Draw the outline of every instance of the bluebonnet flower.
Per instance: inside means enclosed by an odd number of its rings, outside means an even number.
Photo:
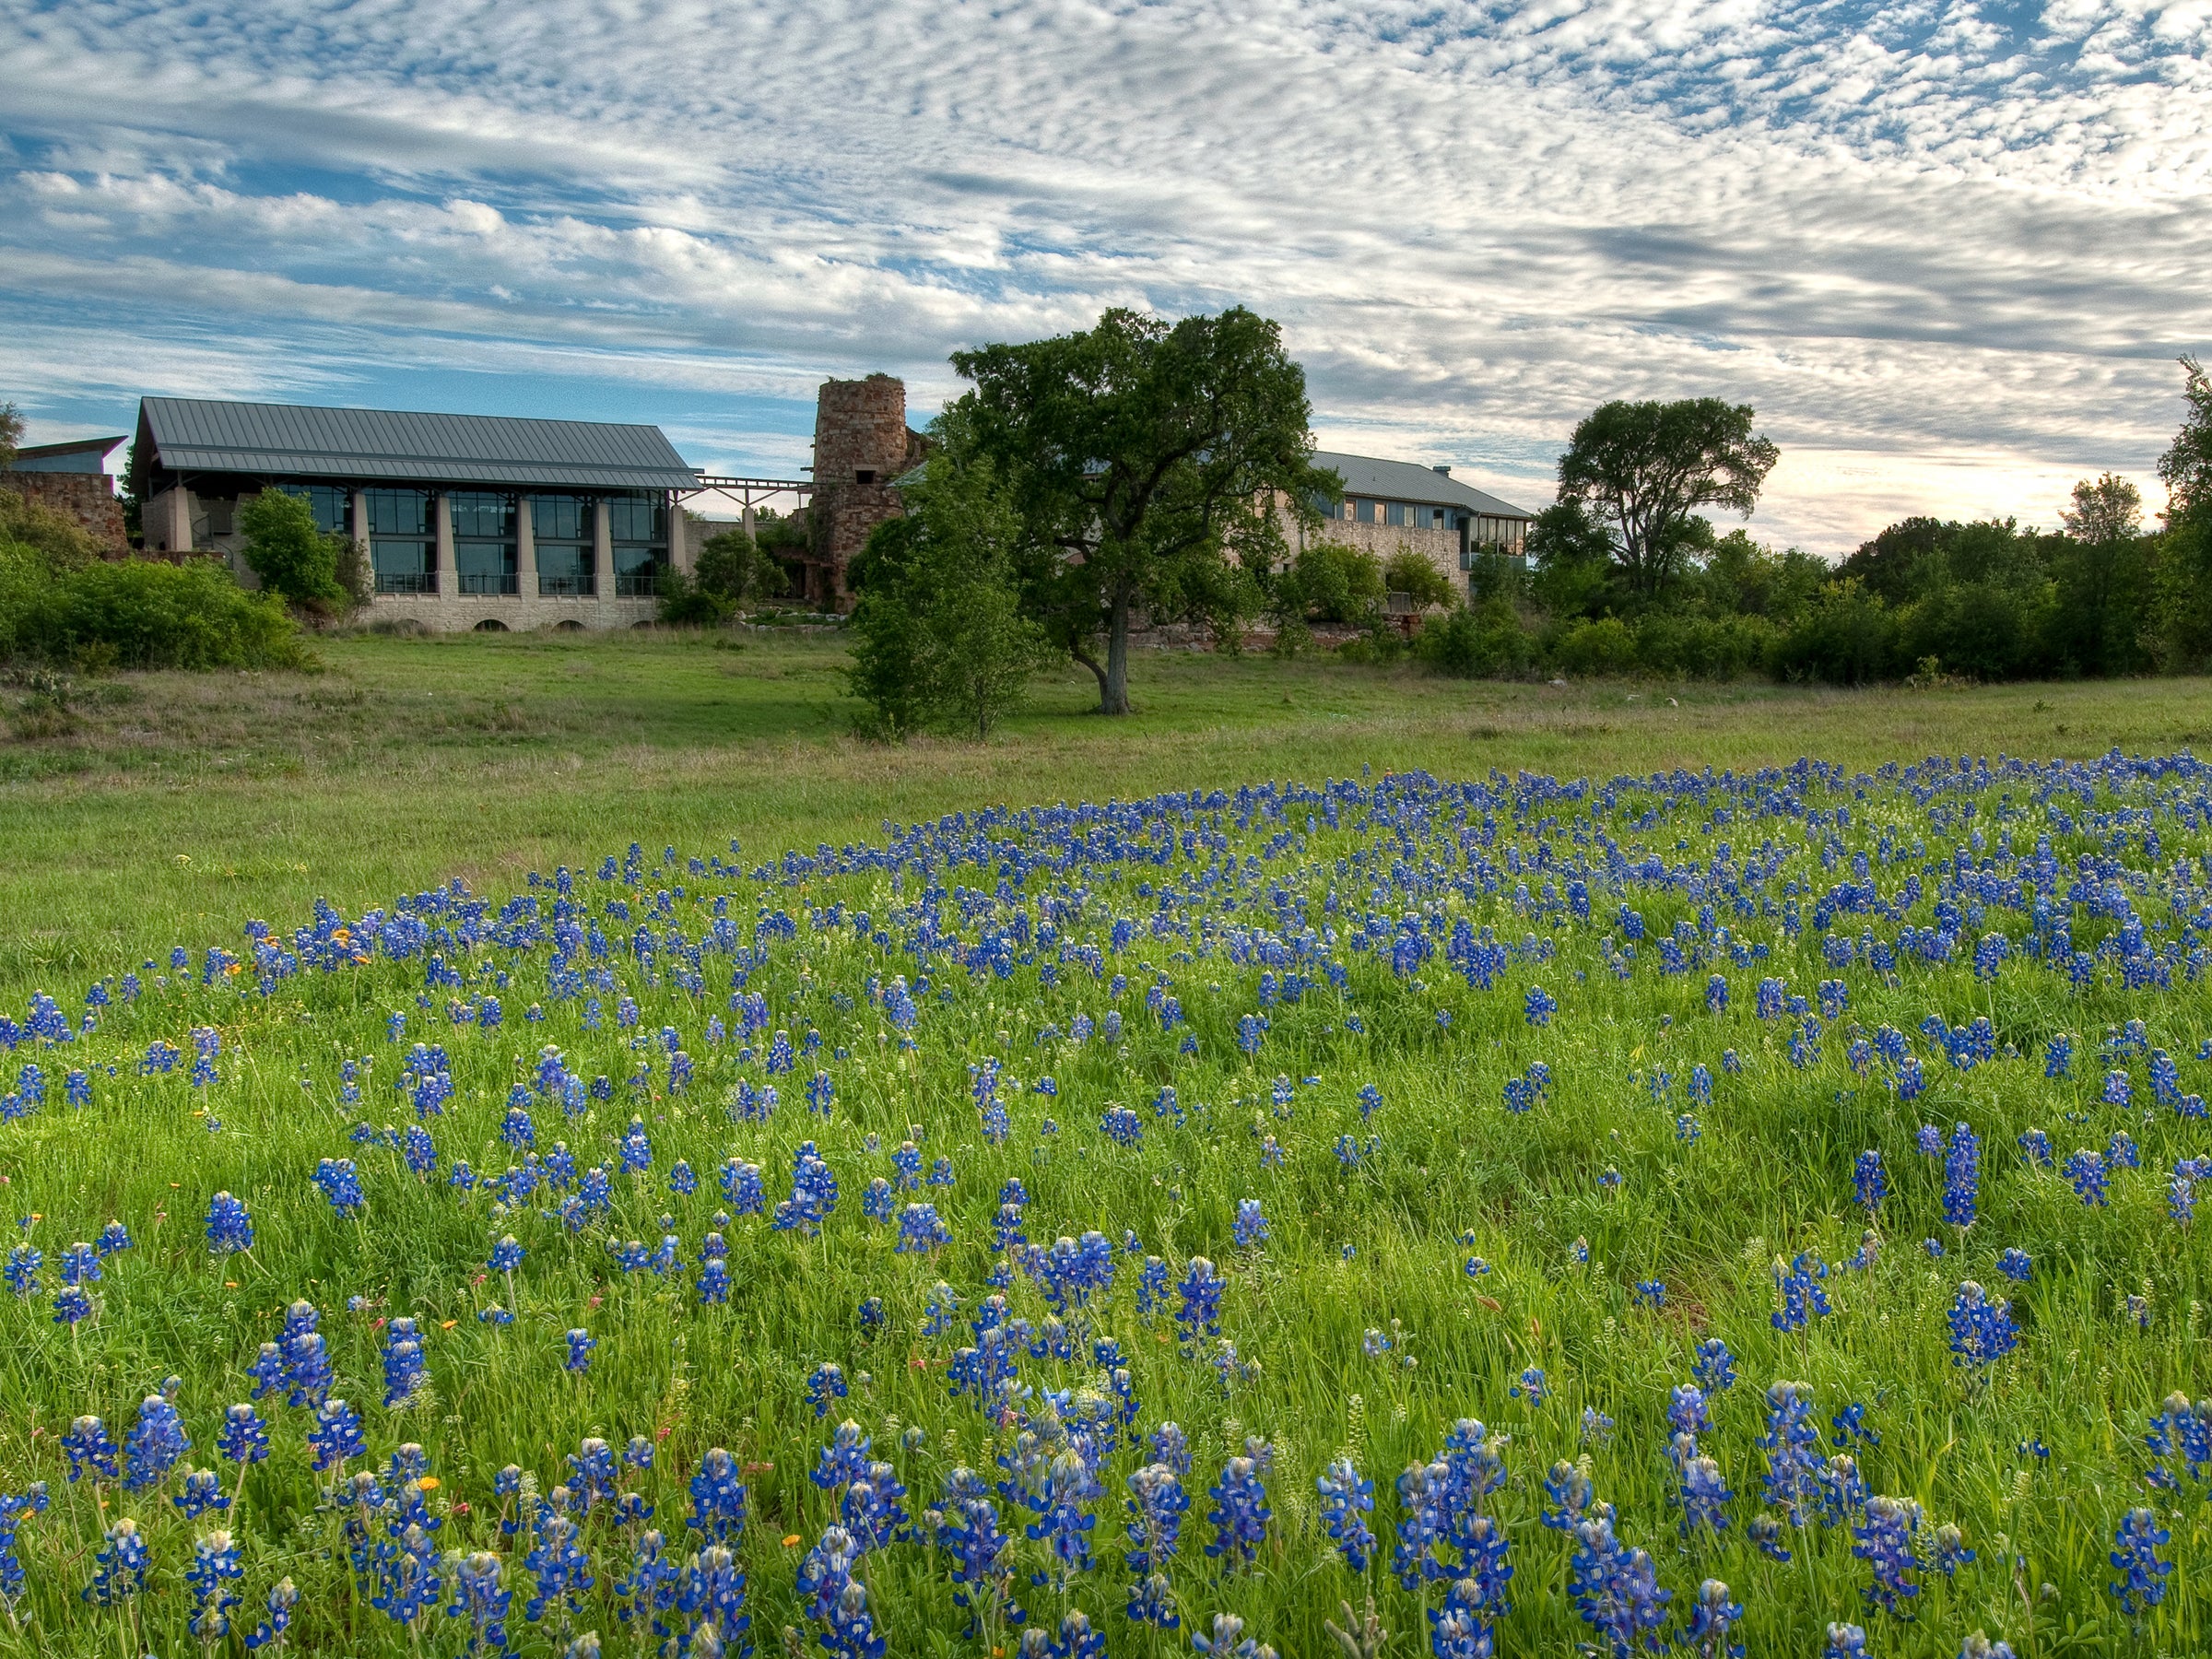
[[[1508,1389],[1512,1397],[1525,1398],[1532,1407],[1541,1406],[1548,1393],[1546,1372],[1540,1368],[1529,1367],[1522,1371],[1517,1382]]]
[[[82,1599],[97,1606],[121,1606],[144,1590],[148,1560],[147,1547],[135,1521],[126,1517],[116,1520],[107,1530],[95,1558],[97,1570],[91,1582],[80,1594]]]
[[[2008,1247],[2000,1256],[1996,1264],[1997,1270],[2007,1277],[2020,1283],[2027,1283],[2031,1277],[2032,1262],[2029,1254],[2017,1247]]]
[[[2049,1168],[2053,1160],[2053,1151],[2049,1136],[2041,1129],[2030,1128],[2018,1136],[2018,1143],[2022,1153],[2031,1165]]]
[[[1667,1289],[1663,1280],[1653,1278],[1636,1282],[1633,1287],[1633,1297],[1638,1303],[1656,1308],[1664,1308]]]
[[[2132,1082],[2129,1073],[2124,1069],[2113,1069],[2105,1075],[2100,1098],[2103,1104],[2124,1108],[2132,1102]]]
[[[1354,1572],[1365,1573],[1376,1541],[1363,1516],[1373,1512],[1373,1482],[1360,1476],[1348,1458],[1338,1458],[1317,1481],[1324,1529]]]
[[[1860,1152],[1854,1163],[1853,1181],[1856,1202],[1871,1215],[1877,1213],[1888,1194],[1888,1180],[1879,1151],[1869,1149]]]
[[[1558,1006],[1556,999],[1540,986],[1533,986],[1525,995],[1524,1010],[1525,1022],[1531,1026],[1539,1027],[1547,1025]]]
[[[1668,1426],[1674,1433],[1696,1435],[1710,1432],[1712,1429],[1707,1397],[1703,1390],[1695,1384],[1680,1384],[1672,1389],[1667,1414]]]
[[[1267,1522],[1275,1512],[1267,1508],[1267,1490],[1259,1478],[1259,1465],[1251,1458],[1230,1458],[1221,1468],[1221,1478],[1206,1489],[1216,1502],[1205,1516],[1215,1530],[1215,1541],[1206,1547],[1206,1554],[1249,1561],[1267,1531]]]
[[[810,1375],[806,1387],[806,1396],[818,1420],[827,1416],[830,1400],[847,1398],[849,1388],[841,1367],[834,1362],[825,1361],[818,1364]]]
[[[1961,1228],[1971,1227],[1976,1218],[1980,1179],[1980,1142],[1968,1124],[1956,1123],[1945,1152],[1945,1181],[1943,1209],[1946,1223]]]
[[[541,1520],[535,1543],[524,1558],[524,1568],[533,1575],[535,1592],[525,1605],[525,1617],[534,1623],[542,1619],[548,1608],[562,1605],[571,1612],[582,1610],[583,1595],[596,1584],[589,1556],[579,1541],[579,1523],[566,1514],[553,1513]]]
[[[1184,1277],[1178,1288],[1182,1301],[1174,1318],[1186,1343],[1194,1340],[1201,1331],[1209,1335],[1218,1334],[1219,1302],[1225,1284],[1206,1257],[1194,1256],[1188,1264]]]
[[[1865,1631],[1860,1627],[1843,1622],[1831,1622],[1827,1628],[1823,1659],[1867,1659]]]
[[[1956,1524],[1947,1524],[1936,1528],[1933,1535],[1932,1549],[1934,1565],[1948,1578],[1955,1577],[1959,1567],[1972,1563],[1977,1558],[1975,1551],[1966,1546],[1960,1530]]]
[[[1784,1333],[1802,1329],[1812,1317],[1826,1317],[1831,1310],[1820,1282],[1827,1277],[1828,1267],[1810,1253],[1801,1253],[1786,1265],[1778,1257],[1774,1265],[1775,1280],[1784,1305],[1770,1318],[1774,1328]]]
[[[1906,1603],[1920,1594],[1921,1587],[1912,1578],[1924,1566],[1914,1548],[1920,1520],[1918,1505],[1907,1500],[1878,1495],[1866,1499],[1863,1519],[1854,1525],[1853,1555],[1870,1563],[1872,1581],[1865,1592],[1868,1604],[1902,1617]]]
[[[1743,1618],[1743,1606],[1733,1602],[1729,1586],[1718,1579],[1706,1579],[1700,1586],[1697,1603],[1691,1611],[1691,1622],[1679,1638],[1684,1645],[1693,1650],[1700,1659],[1742,1659],[1744,1645],[1731,1640],[1734,1626]]]
[[[94,1478],[118,1479],[117,1450],[99,1417],[88,1415],[77,1417],[61,1438],[61,1443],[69,1459],[68,1481],[74,1485],[88,1467]]]
[[[1718,1462],[1710,1456],[1700,1455],[1686,1460],[1680,1470],[1680,1499],[1684,1512],[1680,1529],[1686,1536],[1702,1526],[1724,1533],[1730,1524],[1725,1507],[1735,1496],[1725,1485]]]
[[[1614,1535],[1610,1514],[1596,1514],[1576,1527],[1578,1546],[1572,1559],[1570,1587],[1581,1617],[1616,1654],[1628,1654],[1647,1641],[1664,1622],[1671,1593],[1657,1586],[1655,1566],[1646,1551],[1623,1546]]]
[[[2167,1587],[2163,1580],[2173,1571],[2173,1564],[2159,1558],[2158,1549],[2171,1541],[2171,1531],[2159,1525],[2154,1512],[2147,1507],[2131,1508],[2114,1531],[2115,1548],[2109,1555],[2110,1563],[2124,1575],[2109,1583],[2109,1591],[2119,1600],[2124,1613],[2136,1617],[2162,1602]]]
[[[1071,1575],[1087,1570],[1089,1564],[1089,1535],[1096,1519],[1082,1507],[1104,1494],[1080,1452],[1071,1447],[1053,1455],[1043,1470],[1042,1481],[1030,1500],[1039,1517],[1025,1529],[1030,1540],[1045,1542],[1054,1563],[1053,1575],[1064,1592]]]
[[[367,1448],[359,1413],[343,1398],[329,1398],[317,1407],[314,1424],[309,1432],[308,1442],[314,1454],[313,1465],[318,1473],[335,1468],[342,1472],[344,1464],[352,1457],[366,1455]]]
[[[564,1369],[573,1373],[582,1374],[589,1371],[591,1350],[596,1347],[596,1339],[582,1328],[573,1328],[566,1333],[568,1350],[564,1362]]]
[[[267,1648],[274,1653],[280,1653],[287,1639],[292,1612],[298,1602],[298,1591],[292,1580],[285,1576],[273,1586],[265,1603],[265,1616],[244,1639],[245,1647],[252,1653]]]
[[[229,1585],[243,1573],[230,1533],[218,1529],[201,1535],[194,1542],[193,1559],[183,1574],[195,1604],[187,1624],[191,1633],[210,1648],[230,1632],[229,1610],[239,1605],[239,1597]]]
[[[365,1200],[352,1159],[324,1158],[319,1163],[313,1178],[315,1183],[324,1193],[335,1211],[342,1217],[354,1215],[365,1206]]]
[[[1721,1392],[1734,1385],[1735,1379],[1734,1368],[1735,1358],[1723,1339],[1716,1336],[1708,1338],[1699,1344],[1695,1351],[1693,1371],[1700,1384],[1709,1394]]]
[[[39,1293],[40,1286],[37,1275],[44,1261],[43,1252],[28,1242],[20,1242],[12,1247],[0,1272],[13,1293],[19,1297],[27,1298]]]
[[[267,1458],[269,1452],[269,1443],[265,1425],[251,1403],[239,1403],[229,1406],[218,1441],[218,1451],[224,1459],[241,1465],[240,1477],[241,1484],[246,1467]]]
[[[503,1583],[503,1567],[499,1558],[488,1551],[477,1551],[454,1559],[454,1600],[446,1608],[447,1615],[468,1619],[468,1653],[504,1653],[508,1649],[507,1621],[513,1594]]]
[[[951,1241],[951,1233],[932,1204],[913,1203],[906,1206],[900,1216],[900,1235],[894,1249],[897,1253],[926,1253]]]
[[[2006,1304],[2003,1300],[1990,1300],[1982,1286],[1971,1280],[1960,1283],[1948,1318],[1952,1335],[1951,1346],[1955,1365],[1988,1367],[2009,1352],[2017,1345],[2017,1333]]]
[[[2106,1161],[2111,1168],[2140,1169],[2140,1152],[2131,1136],[2123,1129],[2112,1132],[2106,1155]]]
[[[159,1484],[192,1446],[175,1406],[159,1394],[145,1396],[137,1418],[124,1443],[124,1471],[123,1486],[126,1491],[139,1491]]]
[[[1769,1408],[1767,1432],[1754,1442],[1767,1453],[1768,1469],[1765,1484],[1765,1500],[1783,1510],[1792,1525],[1804,1526],[1818,1492],[1819,1432],[1815,1423],[1811,1388],[1806,1384],[1778,1380],[1766,1393]]]
[[[2085,1206],[2101,1206],[2107,1204],[2108,1171],[2104,1158],[2092,1149],[2083,1148],[2077,1150],[2065,1160],[2062,1172]]]
[[[1877,1446],[1881,1443],[1880,1434],[1866,1425],[1865,1417],[1867,1408],[1863,1403],[1853,1402],[1835,1413],[1830,1419],[1833,1443],[1839,1448],[1858,1442]]]

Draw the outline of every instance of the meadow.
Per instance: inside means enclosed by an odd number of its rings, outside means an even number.
[[[1851,693],[1661,685],[1472,686],[1333,663],[1147,658],[1130,723],[1085,716],[1083,683],[1049,684],[1000,743],[877,748],[841,732],[830,641],[335,641],[318,677],[127,677],[15,712],[1,798],[10,1018],[0,1174],[19,1221],[0,1295],[0,1640],[29,1653],[688,1653],[1317,1655],[1371,1594],[1385,1653],[2183,1653],[2203,1649],[2212,1403],[2200,1411],[2206,1253],[2192,1214],[2210,1162],[2212,809],[2201,682]]]

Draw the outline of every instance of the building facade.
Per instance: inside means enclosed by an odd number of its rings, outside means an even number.
[[[1319,531],[1323,539],[1349,545],[1386,560],[1403,550],[1418,553],[1463,590],[1477,559],[1488,554],[1524,559],[1526,531],[1535,515],[1451,477],[1449,468],[1317,450],[1312,465],[1335,473],[1345,487],[1341,502],[1317,502],[1324,521]]]
[[[263,489],[276,488],[304,499],[322,529],[352,537],[372,576],[371,617],[413,620],[434,631],[621,628],[653,620],[664,571],[692,568],[682,500],[699,479],[656,427],[147,397],[141,404],[134,464],[147,551],[221,555],[243,585],[254,585],[238,527],[241,507]]]
[[[102,552],[110,558],[124,558],[129,551],[123,510],[104,465],[107,455],[126,441],[120,434],[19,448],[11,465],[0,475],[1,486],[65,516],[90,535]]]
[[[853,602],[844,572],[877,525],[903,512],[895,481],[924,459],[930,441],[907,427],[904,382],[880,372],[857,381],[828,381],[819,387],[812,472],[814,488],[808,506],[810,552],[805,570],[805,598],[818,610],[848,610]]]

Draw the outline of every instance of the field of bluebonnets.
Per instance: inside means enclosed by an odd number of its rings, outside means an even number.
[[[1382,776],[958,815],[845,847],[640,850],[494,892],[408,892],[369,912],[247,921],[53,993],[0,1026],[12,1053],[0,1144],[9,1216],[0,1360],[0,1645],[39,1653],[357,1653],[1307,1655],[1659,1651],[1897,1655],[2200,1651],[2212,1398],[2201,1406],[2206,1255],[2192,1210],[2212,1159],[2202,1096],[2212,1069],[2212,772],[2193,759],[1959,762],[1614,778]]]

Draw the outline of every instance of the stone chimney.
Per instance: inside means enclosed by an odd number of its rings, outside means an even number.
[[[846,609],[851,602],[843,573],[876,525],[901,512],[900,500],[890,483],[914,464],[915,445],[906,424],[904,382],[880,372],[859,381],[826,381],[818,392],[813,471],[814,490],[809,508],[814,559],[808,573],[808,600],[822,609]]]

